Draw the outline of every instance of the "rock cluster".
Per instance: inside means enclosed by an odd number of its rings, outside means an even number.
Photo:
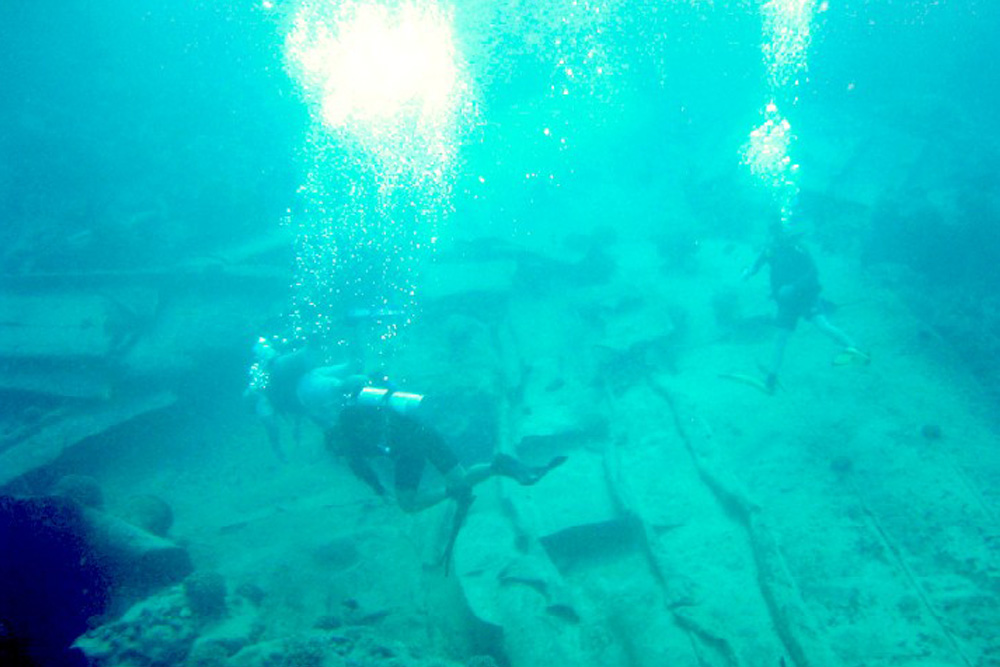
[[[338,625],[332,628],[321,623],[316,627],[286,636],[268,637],[259,616],[259,608],[237,593],[219,604],[218,593],[225,593],[225,582],[215,573],[195,573],[185,583],[165,590],[133,606],[120,618],[87,633],[76,642],[94,667],[176,666],[201,667],[459,667],[458,663],[426,656],[402,643],[382,637],[378,628],[370,625]],[[479,667],[497,664],[490,656],[475,656],[467,663]],[[211,604],[211,614],[201,607]]]

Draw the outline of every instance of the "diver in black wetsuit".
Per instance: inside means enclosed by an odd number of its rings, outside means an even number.
[[[413,512],[429,508],[450,497],[462,503],[471,501],[472,487],[495,475],[509,477],[523,485],[536,484],[551,470],[564,462],[566,457],[557,457],[544,466],[529,466],[508,455],[497,454],[491,463],[478,464],[466,469],[438,432],[421,421],[416,415],[423,397],[417,394],[393,391],[385,388],[367,386],[348,398],[339,413],[334,427],[326,431],[327,448],[333,453],[345,456],[352,471],[379,495],[385,495],[386,490],[370,465],[369,458],[388,457],[394,464],[394,489],[397,502],[404,511]],[[420,481],[428,462],[445,478],[445,488],[420,490]]]
[[[276,455],[284,461],[284,453],[280,446],[278,416],[284,414],[307,416],[324,430],[327,448],[333,453],[343,455],[354,474],[381,496],[387,492],[368,461],[374,457],[387,457],[393,461],[395,499],[404,511],[413,512],[428,508],[450,497],[462,502],[471,501],[471,488],[494,475],[507,476],[524,485],[535,484],[550,470],[566,460],[561,456],[540,467],[529,466],[507,455],[498,454],[491,463],[472,466],[466,469],[438,432],[419,418],[419,408],[424,396],[371,385],[369,378],[353,371],[355,364],[317,365],[318,354],[307,346],[285,354],[278,353],[270,343],[262,338],[255,347],[257,361],[251,371],[251,382],[246,394],[254,400],[256,413],[264,424]],[[446,488],[420,491],[420,481],[428,462],[445,478]]]
[[[757,273],[763,266],[768,265],[770,270],[771,295],[778,307],[776,322],[778,329],[770,362],[766,370],[765,388],[771,394],[777,389],[777,375],[780,370],[788,342],[800,319],[810,320],[825,334],[842,346],[845,358],[857,359],[867,363],[869,357],[861,352],[849,336],[830,322],[824,311],[824,304],[820,297],[821,287],[816,266],[810,254],[801,241],[801,235],[789,230],[782,222],[774,222],[769,231],[769,241],[752,266],[744,271],[743,279],[748,279]]]

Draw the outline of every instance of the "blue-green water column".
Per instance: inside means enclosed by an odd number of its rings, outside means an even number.
[[[359,319],[348,325],[351,313],[375,313],[365,320],[361,343],[368,353],[379,353],[413,317],[418,302],[420,272],[434,250],[441,224],[451,209],[451,191],[461,135],[475,117],[473,97],[452,33],[453,15],[435,0],[301,0],[290,17],[285,42],[286,63],[311,111],[312,127],[301,152],[304,174],[299,203],[287,220],[295,232],[296,261],[290,321],[293,338],[318,343],[336,357],[336,348],[345,345]]]

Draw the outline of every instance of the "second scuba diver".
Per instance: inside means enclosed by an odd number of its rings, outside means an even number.
[[[817,328],[841,346],[843,351],[837,356],[846,360],[858,360],[868,364],[870,358],[858,349],[850,336],[832,324],[826,316],[824,301],[820,298],[821,286],[816,265],[801,239],[801,234],[789,229],[780,221],[776,221],[770,226],[768,243],[752,265],[744,271],[743,277],[746,281],[766,265],[770,268],[771,295],[777,305],[776,324],[778,328],[769,364],[765,370],[766,375],[764,386],[767,392],[773,394],[777,388],[777,380],[788,342],[800,318],[812,321]]]

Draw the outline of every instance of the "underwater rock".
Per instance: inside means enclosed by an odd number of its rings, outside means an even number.
[[[548,357],[538,359],[526,373],[523,404],[532,406],[521,415],[519,422],[519,439],[516,446],[517,456],[532,464],[543,464],[554,456],[564,455],[571,451],[584,448],[604,439],[608,431],[606,417],[593,407],[600,401],[600,391],[584,383],[560,358]]]
[[[0,342],[5,356],[19,358],[74,360],[101,358],[110,350],[110,336],[105,326],[108,309],[107,297],[93,290],[67,288],[62,290],[5,290],[0,300],[0,318],[9,325],[0,328]]]
[[[356,640],[346,635],[332,632],[313,631],[306,633],[262,642],[246,647],[231,658],[227,664],[230,667],[268,667],[275,665],[302,667],[338,667],[345,664],[344,657],[354,650]],[[362,665],[366,663],[356,661],[352,664]]]
[[[85,653],[93,667],[114,667],[130,665],[179,665],[183,663],[197,637],[196,621],[187,608],[185,594],[180,586],[174,586],[132,606],[120,619],[101,626],[87,633],[76,641],[75,645]]]
[[[170,392],[161,392],[151,395],[134,395],[118,396],[97,404],[88,404],[75,408],[68,408],[49,419],[41,419],[36,428],[32,428],[21,437],[0,443],[0,488],[19,477],[49,464],[83,441],[142,415],[168,407],[176,401],[176,396]]]
[[[254,606],[258,606],[262,603],[266,596],[266,592],[258,585],[251,582],[244,582],[236,588],[235,593],[237,596],[245,599]]]
[[[128,502],[124,513],[125,519],[131,523],[157,536],[164,537],[172,526],[173,522],[173,513],[169,505],[159,497],[148,494],[132,496]]]
[[[319,617],[313,624],[314,629],[330,631],[331,630],[335,630],[343,626],[343,621],[339,616],[332,614],[326,614]]]
[[[513,278],[517,270],[517,263],[509,259],[466,262],[462,261],[442,261],[429,269],[423,298],[431,300],[466,297],[470,294],[486,295],[491,294],[507,294],[512,288]]]
[[[85,663],[79,651],[71,648],[74,639],[87,629],[88,618],[104,613],[109,601],[112,583],[90,553],[85,540],[86,524],[80,505],[68,499],[55,497],[24,499],[0,496],[0,596],[0,665],[79,665]]]
[[[482,655],[478,656],[473,656],[466,661],[466,667],[499,667],[499,665],[493,657],[488,655]]]
[[[72,474],[62,477],[56,484],[53,490],[53,495],[64,497],[74,500],[82,506],[94,509],[100,509],[103,505],[103,494],[100,486],[95,478],[89,476]]]
[[[183,583],[183,587],[188,607],[195,616],[201,618],[218,618],[226,614],[226,595],[227,591],[224,578],[216,572],[195,572],[186,578]]]
[[[212,619],[212,623],[201,626],[201,633],[192,648],[188,660],[189,665],[194,661],[201,661],[209,664],[221,654],[226,660],[244,648],[259,642],[266,629],[258,614],[257,608],[235,601],[230,610],[229,616],[221,620]]]
[[[180,580],[193,568],[185,549],[103,512],[84,506],[69,498],[58,496],[22,499],[0,496],[0,545],[16,544],[18,549],[0,549],[0,580],[4,589],[0,599],[0,621],[18,645],[23,645],[28,655],[38,657],[37,664],[52,665],[77,664],[70,660],[78,651],[69,649],[73,641],[86,630],[89,618],[100,616],[115,605],[127,603],[128,598]]]
[[[117,586],[130,589],[134,593],[142,594],[160,587],[179,582],[194,569],[186,550],[172,542],[123,520],[103,512],[85,508],[83,511],[87,526],[86,539],[102,564],[114,579]]]
[[[208,643],[199,641],[191,648],[183,667],[225,667],[229,654],[223,646],[217,643]]]
[[[610,545],[603,542],[604,528],[617,525],[622,518],[615,500],[609,491],[603,460],[600,455],[585,451],[578,451],[573,453],[565,464],[532,489],[536,505],[535,528],[537,535],[546,545],[561,553],[566,542],[567,555],[575,559],[586,558],[593,552],[601,551]]]
[[[226,664],[230,667],[262,667],[281,666],[310,667],[339,666],[344,664],[342,660],[326,659],[337,655],[334,643],[325,641],[324,635],[303,635],[267,641],[248,646],[230,658]]]
[[[453,662],[440,658],[425,656],[405,644],[381,636],[369,628],[350,628],[343,631],[325,631],[315,630],[258,643],[244,648],[226,662],[227,667],[370,667],[381,666],[404,667],[460,667]],[[487,667],[496,663],[480,662],[471,664]]]
[[[567,259],[525,251],[519,256],[514,285],[519,291],[528,294],[545,294],[555,290],[570,287],[588,287],[608,283],[617,271],[617,262],[604,248],[592,248],[581,258]]]

